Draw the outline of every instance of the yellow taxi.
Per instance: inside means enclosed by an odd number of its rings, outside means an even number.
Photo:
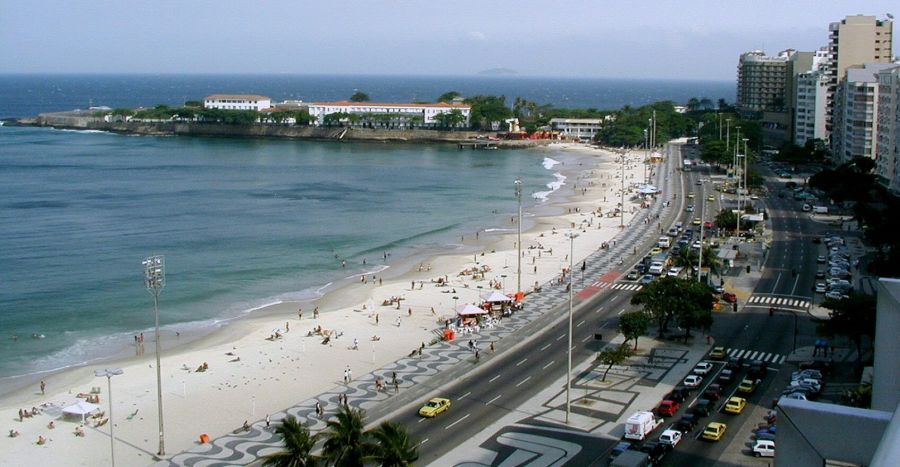
[[[707,197],[707,201],[711,202],[715,201],[715,200],[714,196],[711,195]]]
[[[699,217],[695,217],[692,222],[693,225],[697,226],[701,225],[701,221]]]
[[[712,359],[721,360],[725,358],[726,352],[725,347],[721,346],[715,346],[711,351],[708,357]]]
[[[451,405],[451,400],[444,398],[431,398],[423,407],[419,409],[419,415],[428,418],[434,417],[443,412],[447,411]]]
[[[694,193],[690,193],[686,196],[690,199],[693,199],[695,197]]]
[[[755,392],[757,386],[757,382],[751,379],[743,379],[738,387],[738,392],[749,394]]]
[[[723,423],[716,422],[712,422],[707,425],[702,434],[702,438],[708,440],[717,441],[721,439],[724,435],[727,429],[727,425]]]
[[[736,414],[740,414],[743,410],[747,404],[746,399],[739,397],[730,397],[726,403],[724,409],[727,412]]]

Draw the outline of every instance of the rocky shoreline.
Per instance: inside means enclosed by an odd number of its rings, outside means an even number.
[[[163,121],[157,122],[108,122],[85,111],[71,111],[41,114],[34,118],[24,118],[16,120],[16,124],[26,126],[50,127],[60,129],[107,131],[115,133],[154,136],[184,136],[291,139],[331,141],[407,142],[414,143],[450,143],[472,148],[473,143],[500,148],[519,148],[545,146],[552,140],[488,140],[496,133],[472,131],[448,131],[424,129],[407,130],[364,128],[299,126],[267,124],[238,125],[232,124]]]

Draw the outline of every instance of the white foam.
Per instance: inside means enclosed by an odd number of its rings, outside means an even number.
[[[79,133],[92,134],[113,134],[107,131],[90,129],[83,130],[69,129],[61,129],[58,131],[69,132]]]
[[[243,311],[244,313],[248,313],[272,306],[278,305],[284,302],[280,300],[278,300],[271,302],[262,304],[254,307],[252,307]]]
[[[558,190],[564,185],[567,177],[557,172],[558,173],[554,173],[555,181],[547,183],[546,185],[549,189],[549,191],[536,192],[532,194],[533,198],[544,202],[547,200],[549,195]]]
[[[508,232],[515,231],[515,229],[503,228],[489,228],[484,230],[484,232]]]
[[[547,157],[546,156],[543,160],[542,164],[544,168],[548,170],[552,170],[554,166],[560,163],[560,162],[551,158]]]

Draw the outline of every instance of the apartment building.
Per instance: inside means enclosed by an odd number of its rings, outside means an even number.
[[[879,71],[877,75],[878,87],[878,112],[876,125],[877,131],[876,160],[876,174],[878,182],[895,194],[900,194],[900,151],[900,64]]]
[[[826,115],[827,79],[825,68],[828,57],[827,48],[823,48],[814,53],[812,60],[808,68],[804,69],[798,66],[794,69],[795,73],[792,95],[793,109],[792,141],[795,145],[804,146],[808,140],[824,140],[828,137],[825,129]]]
[[[845,163],[856,157],[864,157],[875,158],[878,139],[877,121],[879,109],[879,84],[877,76],[881,71],[895,66],[888,63],[867,63],[862,66],[848,68],[846,76],[837,88],[834,99],[833,126],[831,136],[831,142],[834,162],[838,164]]]

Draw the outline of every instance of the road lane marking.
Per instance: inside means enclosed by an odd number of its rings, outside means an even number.
[[[541,349],[539,350],[543,351],[550,347],[552,345],[550,344],[546,344],[545,346],[541,347]]]
[[[420,417],[418,421],[417,422],[417,423],[421,423],[427,419],[425,418]]]
[[[542,369],[546,370],[547,368],[553,364],[554,364],[555,361],[551,361],[542,367]]]
[[[527,358],[525,358],[523,359],[516,364],[516,366],[519,366],[524,363],[529,359]]]
[[[516,385],[516,387],[518,387],[525,383],[531,379],[531,376],[529,376],[523,380]]]
[[[463,395],[459,397],[458,396],[458,400],[462,400],[463,399],[472,393],[470,392],[468,392]]]
[[[489,382],[492,382],[499,378],[502,375],[498,374],[497,375],[490,379]]]
[[[566,334],[564,333],[560,335],[556,340],[558,341],[566,337]]]
[[[624,308],[619,312],[618,311],[617,315],[620,316],[627,310]]]
[[[420,446],[426,443],[427,441],[428,443],[429,438],[426,438],[420,442],[419,445]]]
[[[466,415],[456,421],[445,427],[445,430],[451,428],[460,422],[466,419],[470,416],[470,414],[466,414]]]
[[[499,395],[498,395],[494,398],[486,402],[488,403],[485,404],[490,405],[497,400],[502,397],[502,394],[501,394]]]
[[[582,341],[583,343],[587,342],[593,338],[592,336],[586,336]]]
[[[585,320],[584,320],[580,321],[580,322],[576,324],[576,327],[579,327],[585,323]]]

